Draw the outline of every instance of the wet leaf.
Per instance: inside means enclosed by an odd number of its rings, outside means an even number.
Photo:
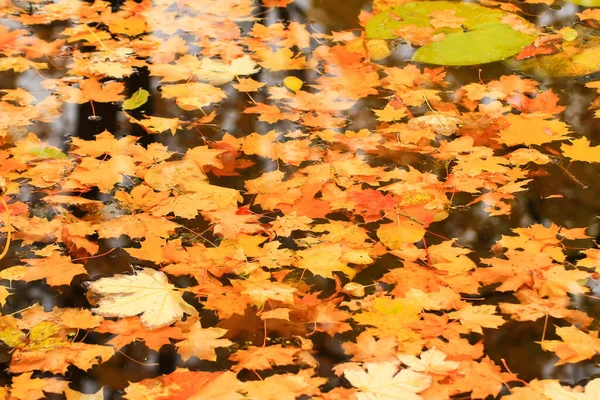
[[[31,149],[30,152],[31,154],[39,156],[44,158],[59,159],[68,159],[68,156],[59,150],[55,148],[51,147],[44,147],[46,148]]]
[[[587,7],[600,7],[600,1],[598,0],[568,0],[569,3],[571,3],[582,6]]]
[[[294,92],[295,92],[301,89],[303,85],[303,81],[298,78],[293,76],[289,76],[285,78],[284,78],[283,82],[285,86],[286,87]]]
[[[417,393],[421,392],[428,388],[432,382],[431,377],[411,370],[405,369],[399,371],[395,363],[387,362],[389,363],[365,363],[366,371],[359,369],[352,369],[344,370],[344,376],[352,385],[358,389],[357,398],[360,400],[366,400],[372,398],[396,398],[398,393],[402,393],[402,398],[408,400],[420,400],[421,398]]]
[[[144,269],[135,275],[123,275],[107,278],[102,278],[91,283],[88,288],[91,292],[103,295],[94,310],[97,314],[114,317],[127,317],[142,314],[141,319],[144,325],[152,330],[172,323],[180,319],[184,313],[195,314],[194,310],[183,300],[180,293],[176,291],[174,286],[168,282],[166,275],[161,272],[150,269]]]
[[[148,91],[144,89],[140,88],[130,98],[125,100],[122,104],[122,108],[125,110],[131,110],[139,108],[147,102],[150,95]]]

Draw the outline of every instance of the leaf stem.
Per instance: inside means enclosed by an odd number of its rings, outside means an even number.
[[[107,51],[108,50],[107,48],[98,36],[85,24],[83,26],[89,31],[92,36],[96,39],[103,49],[103,50]]]

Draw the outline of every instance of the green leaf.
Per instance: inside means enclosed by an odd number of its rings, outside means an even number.
[[[464,19],[462,25],[465,29],[440,28],[436,30],[434,34],[444,34],[443,39],[424,45],[414,53],[412,60],[431,64],[456,66],[480,64],[497,61],[513,56],[535,40],[535,36],[526,34],[515,30],[510,25],[500,22],[504,17],[511,14],[500,10],[487,8],[473,3],[454,3],[447,1],[437,1],[435,2],[412,2],[383,11],[369,20],[366,27],[367,38],[394,39],[399,38],[395,31],[403,27],[412,26],[419,28],[431,27],[430,22],[431,12],[448,10],[453,11],[455,16]],[[535,27],[520,17],[513,15],[516,20],[520,19],[524,27]]]
[[[139,90],[134,93],[132,97],[126,100],[122,104],[122,108],[125,110],[131,110],[136,109],[145,104],[148,100],[149,96],[149,92],[139,87]]]
[[[46,147],[42,148],[30,149],[29,153],[43,158],[58,159],[66,159],[69,157],[68,156],[59,150],[53,147]]]
[[[600,7],[600,0],[568,0],[568,2],[574,4],[587,7]]]

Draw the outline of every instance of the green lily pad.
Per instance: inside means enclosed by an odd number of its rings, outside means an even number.
[[[439,38],[419,48],[412,57],[413,61],[439,65],[456,66],[482,64],[501,60],[517,54],[535,40],[536,35],[529,32],[535,32],[535,26],[518,16],[498,9],[493,9],[470,3],[455,3],[447,1],[437,1],[433,2],[412,2],[383,11],[369,20],[366,27],[367,38],[396,39],[400,37],[397,31],[403,28],[414,26],[416,33],[420,29],[428,29]],[[440,27],[436,30],[431,24],[431,12],[445,12],[461,21],[460,27]],[[509,17],[522,28],[519,32],[506,23],[501,22],[505,17]],[[522,29],[528,32],[523,34]]]
[[[69,157],[68,156],[59,150],[53,147],[45,147],[43,148],[39,148],[31,149],[29,152],[30,154],[38,156],[38,157],[54,159],[66,159]]]
[[[149,92],[141,88],[133,94],[132,97],[126,100],[122,104],[122,108],[125,110],[130,110],[137,109],[148,101],[149,96]]]
[[[600,7],[600,0],[568,0],[568,2],[574,4],[587,7]]]

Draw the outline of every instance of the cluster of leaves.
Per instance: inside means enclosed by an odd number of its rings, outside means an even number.
[[[499,395],[505,385],[513,388],[507,399],[598,399],[600,379],[573,389],[554,380],[535,380],[523,386],[516,375],[491,361],[482,344],[483,334],[508,322],[554,318],[561,325],[536,345],[557,355],[558,364],[581,362],[600,354],[600,338],[590,328],[594,318],[571,307],[573,296],[587,295],[600,253],[593,246],[580,252],[577,262],[568,260],[570,242],[589,239],[584,228],[535,225],[515,228],[498,239],[485,258],[435,232],[435,226],[458,207],[478,207],[490,217],[509,217],[517,194],[527,190],[532,178],[565,161],[600,163],[600,148],[571,132],[559,116],[564,110],[556,94],[535,80],[514,75],[464,85],[449,92],[444,67],[386,66],[372,61],[369,41],[354,32],[315,33],[299,22],[263,24],[251,0],[125,2],[117,12],[107,2],[82,3],[66,0],[25,10],[15,2],[2,2],[0,16],[27,26],[70,20],[59,39],[48,43],[23,29],[0,28],[0,70],[43,72],[69,48],[67,74],[43,80],[42,86],[53,94],[41,99],[21,88],[0,91],[0,173],[5,180],[10,224],[2,227],[27,256],[1,271],[0,304],[11,304],[14,281],[42,281],[58,290],[75,282],[77,276],[87,279],[87,306],[46,309],[36,304],[0,317],[0,340],[12,349],[9,369],[13,383],[1,389],[3,396],[34,400],[48,393],[64,394],[68,398],[102,398],[102,393],[83,395],[68,386],[73,370],[90,370],[136,340],[155,351],[174,345],[183,365],[195,358],[213,363],[210,370],[179,369],[126,386],[125,398],[294,399],[302,395],[323,399],[444,399],[460,394],[477,400]],[[157,142],[143,147],[136,136],[117,137],[106,130],[90,141],[74,137],[65,153],[28,131],[33,124],[49,123],[60,116],[65,103],[123,102],[122,116],[152,135],[171,135],[202,131],[223,110],[211,109],[236,91],[249,99],[244,111],[268,128],[239,137],[227,133],[181,153]],[[87,267],[90,259],[109,256],[113,249],[101,252],[101,244],[114,243],[134,260],[129,273],[104,274]],[[319,365],[315,336],[350,337],[341,345],[346,358],[330,369]],[[184,111],[203,114],[193,120],[130,112],[158,96]],[[367,98],[383,101],[380,107],[368,111],[375,128],[351,131],[348,111],[362,106]],[[143,67],[160,80],[160,91],[137,88],[126,101],[124,80]],[[356,274],[387,261],[382,277],[361,284]],[[256,170],[259,162],[268,167],[245,179],[244,189],[228,186],[225,179]],[[259,80],[260,68],[288,77],[272,83]],[[512,302],[491,303],[484,293],[514,294]],[[309,83],[291,78],[298,71],[320,70]],[[430,17],[437,23],[453,23],[451,14],[441,12]],[[37,202],[23,202],[21,196],[27,189],[37,192]],[[100,344],[79,331],[111,335]],[[286,7],[288,0],[263,0],[264,7]],[[187,227],[190,221],[209,227],[204,232]],[[49,205],[50,215],[38,215],[39,204]],[[295,129],[276,129],[283,122]],[[598,18],[587,11],[581,19]],[[251,24],[245,35],[239,25]],[[587,85],[600,90],[598,81]]]

